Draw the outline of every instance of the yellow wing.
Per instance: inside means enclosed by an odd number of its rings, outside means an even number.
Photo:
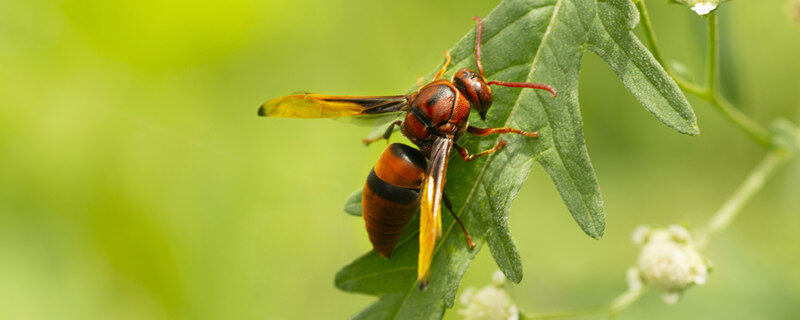
[[[285,96],[273,99],[263,104],[258,111],[259,116],[293,118],[333,118],[350,116],[373,115],[399,111],[408,104],[408,96],[403,95],[393,96],[340,96],[305,93]]]
[[[421,201],[420,218],[420,239],[418,263],[418,281],[421,290],[427,287],[430,275],[430,267],[432,260],[436,241],[441,237],[442,233],[441,203],[446,174],[447,165],[453,142],[452,138],[437,138],[433,145],[430,158],[430,162],[426,176],[423,182]]]

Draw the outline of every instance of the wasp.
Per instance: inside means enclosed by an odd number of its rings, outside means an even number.
[[[533,138],[538,137],[538,132],[530,132],[507,127],[495,128],[480,128],[469,125],[469,113],[474,109],[483,121],[493,101],[491,85],[547,90],[554,98],[558,94],[552,86],[538,83],[487,81],[481,61],[482,19],[476,16],[475,58],[478,72],[465,68],[458,70],[450,80],[442,79],[451,61],[449,50],[445,55],[445,63],[429,83],[423,85],[421,80],[418,91],[407,95],[383,96],[348,96],[305,93],[284,96],[268,101],[259,108],[258,115],[268,117],[307,118],[369,117],[389,115],[399,116],[403,119],[392,122],[381,137],[364,140],[365,144],[391,137],[395,126],[419,149],[395,142],[386,148],[367,177],[362,195],[363,217],[369,239],[375,251],[385,258],[389,258],[401,234],[419,207],[420,209],[418,271],[418,283],[421,290],[427,286],[430,276],[430,267],[436,242],[442,236],[441,204],[444,203],[461,227],[469,247],[474,247],[471,237],[461,221],[453,212],[452,205],[444,193],[446,171],[451,152],[454,147],[465,162],[499,151],[506,143],[503,139],[491,149],[473,154],[456,142],[466,133],[478,136],[494,134],[517,134]]]

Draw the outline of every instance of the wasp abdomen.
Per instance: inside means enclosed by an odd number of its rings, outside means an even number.
[[[368,176],[362,195],[363,216],[368,235],[375,251],[381,255],[388,258],[393,250],[402,232],[412,217],[419,205],[419,187],[423,180],[427,164],[425,158],[418,150],[402,144],[394,143],[386,148],[377,163]]]

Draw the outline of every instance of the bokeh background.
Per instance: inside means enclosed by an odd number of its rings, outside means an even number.
[[[384,144],[364,147],[358,142],[370,129],[327,120],[283,120],[256,118],[256,106],[270,98],[300,90],[339,94],[397,94],[441,63],[442,53],[473,27],[472,15],[486,15],[498,1],[324,1],[320,0],[264,1],[230,0],[224,2],[188,0],[144,1],[30,0],[0,2],[0,319],[340,319],[350,317],[375,298],[339,292],[332,284],[335,271],[370,248],[360,219],[345,215],[341,210],[345,197],[360,186]],[[587,143],[604,195],[608,220],[606,236],[599,242],[586,237],[572,220],[549,179],[541,169],[534,170],[512,208],[511,227],[524,260],[525,280],[512,291],[522,310],[542,312],[604,304],[626,288],[624,270],[635,261],[637,250],[629,240],[631,229],[640,224],[701,226],[761,158],[763,151],[704,102],[691,98],[703,133],[698,137],[681,136],[659,123],[636,102],[599,58],[587,53],[582,71],[581,98]],[[800,200],[800,164],[792,163],[754,199],[731,228],[714,239],[706,254],[716,265],[707,285],[691,289],[677,306],[665,306],[654,293],[621,314],[619,319],[800,319]],[[779,116],[800,121],[800,26],[788,20],[783,0],[731,1],[720,10],[723,84],[731,99],[762,123]],[[665,56],[703,79],[704,22],[686,8],[651,0],[648,4]],[[483,250],[464,277],[464,287],[485,285],[496,267],[487,250]]]

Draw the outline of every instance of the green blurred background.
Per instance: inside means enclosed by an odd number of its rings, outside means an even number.
[[[333,287],[334,272],[370,248],[361,220],[340,211],[345,197],[359,187],[384,145],[362,146],[359,142],[369,129],[327,120],[264,119],[256,117],[257,106],[267,99],[299,90],[338,94],[397,94],[441,63],[442,53],[473,27],[472,15],[486,15],[498,1],[245,1],[133,1],[0,1],[0,319],[342,319],[353,315],[375,298],[341,292]],[[660,124],[635,101],[598,57],[587,53],[582,73],[581,96],[587,144],[604,193],[608,222],[606,236],[599,242],[584,235],[573,221],[544,171],[535,169],[512,208],[511,227],[524,260],[525,280],[512,291],[522,310],[541,312],[603,304],[626,288],[624,273],[638,255],[629,234],[638,223],[702,225],[763,155],[763,151],[706,104],[691,97],[703,134],[698,137],[681,136]],[[707,284],[690,290],[677,306],[664,306],[658,294],[651,294],[622,314],[620,319],[800,319],[800,200],[800,164],[792,163],[747,207],[732,227],[715,239],[706,253],[716,266]],[[732,1],[721,9],[723,83],[730,98],[763,123],[779,115],[800,121],[800,28],[787,19],[782,0]],[[703,78],[704,22],[685,8],[653,0],[648,5],[665,55]],[[483,250],[464,277],[464,287],[485,285],[496,267],[487,250]]]

